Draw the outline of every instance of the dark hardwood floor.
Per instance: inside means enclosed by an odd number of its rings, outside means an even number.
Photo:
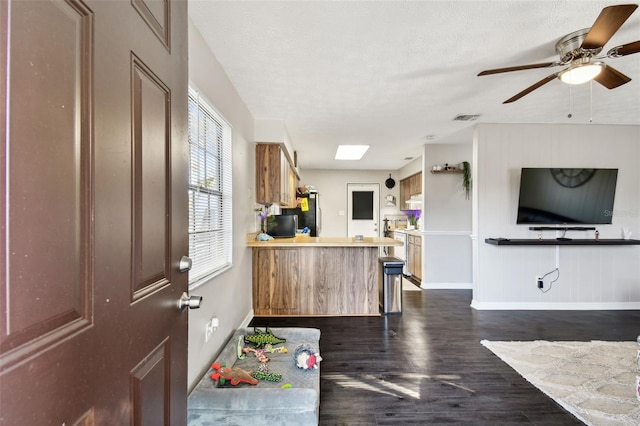
[[[640,311],[478,311],[470,308],[471,290],[425,290],[403,292],[403,313],[378,317],[338,317],[254,318],[250,325],[280,327],[284,326],[313,327],[321,329],[321,390],[320,425],[387,425],[410,424],[431,425],[448,424],[502,425],[519,424],[552,425],[579,425],[583,424],[537,389],[480,344],[481,339],[510,341],[549,340],[634,340],[640,332]]]

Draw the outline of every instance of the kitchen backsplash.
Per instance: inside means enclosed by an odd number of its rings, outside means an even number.
[[[388,223],[389,229],[406,228],[408,224],[408,217],[404,214],[384,214],[383,220],[388,218]]]

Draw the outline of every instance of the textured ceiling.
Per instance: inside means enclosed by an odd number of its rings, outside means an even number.
[[[408,162],[404,157],[418,157],[424,143],[467,143],[471,141],[471,128],[476,123],[555,123],[598,124],[640,124],[640,53],[605,61],[631,78],[631,82],[610,91],[596,83],[570,87],[556,79],[512,104],[503,105],[503,101],[561,68],[537,69],[478,77],[481,70],[557,60],[554,43],[566,34],[592,25],[603,7],[618,3],[585,0],[567,1],[218,1],[191,0],[189,4],[190,16],[255,118],[284,119],[301,168],[397,170]],[[640,9],[636,11],[605,46],[604,51],[614,46],[640,40]],[[338,144],[368,144],[372,146],[361,161],[340,162],[333,159]],[[453,121],[459,114],[481,114],[475,122]]]

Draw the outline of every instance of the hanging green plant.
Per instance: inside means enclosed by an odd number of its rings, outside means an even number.
[[[470,163],[466,161],[462,162],[463,175],[463,179],[462,186],[465,192],[465,199],[469,199],[470,197],[471,185],[471,176]]]

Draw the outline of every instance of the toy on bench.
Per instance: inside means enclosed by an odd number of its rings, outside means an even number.
[[[244,335],[244,342],[252,344],[256,348],[261,348],[268,344],[273,345],[286,342],[286,339],[279,338],[274,336],[270,328],[266,327],[264,332],[255,327],[254,330],[255,335]]]
[[[212,364],[212,369],[217,372],[211,374],[211,378],[218,381],[219,381],[223,386],[227,379],[234,387],[240,383],[247,383],[253,385],[259,384],[259,380],[253,377],[251,373],[237,367],[230,368],[225,366],[222,366],[216,362]]]
[[[305,345],[301,345],[296,348],[294,354],[294,358],[296,362],[297,367],[304,370],[315,369],[319,369],[319,363],[322,359],[319,353],[312,348]]]
[[[225,379],[225,384],[221,387],[221,380],[226,370],[220,371],[217,366],[210,368],[190,394],[188,398],[188,410],[187,425],[192,426],[201,426],[219,424],[262,425],[273,425],[286,424],[300,426],[317,426],[319,422],[320,392],[320,370],[314,368],[302,369],[297,367],[293,352],[296,347],[303,345],[313,354],[319,352],[320,329],[310,328],[271,328],[273,337],[287,342],[274,342],[272,350],[283,351],[285,345],[288,349],[288,353],[271,353],[267,342],[259,348],[244,340],[245,335],[261,334],[254,332],[254,327],[244,327],[235,331],[214,360],[219,366],[238,367],[260,381],[255,385],[239,382],[237,386],[230,385],[231,378]],[[272,359],[266,363],[260,363],[252,350],[243,353],[244,346],[258,350],[265,350],[265,355]],[[212,379],[211,374],[221,373],[218,380]],[[269,331],[262,325],[259,330],[268,335]],[[260,371],[263,365],[272,371]],[[212,367],[213,360],[207,364]]]

